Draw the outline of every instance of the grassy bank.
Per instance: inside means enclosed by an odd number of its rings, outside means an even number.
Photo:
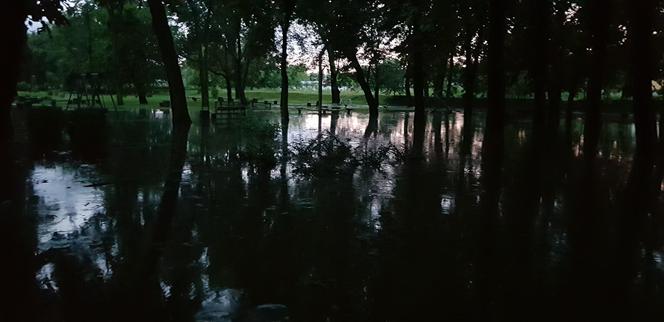
[[[55,100],[57,107],[65,107],[68,99],[68,92],[54,92],[36,91],[34,92],[19,92],[19,96],[25,97],[44,98],[43,105],[51,105],[50,100]],[[318,95],[316,91],[290,90],[289,95],[289,104],[303,105],[309,103],[315,105],[318,99]],[[280,91],[276,89],[257,89],[247,91],[247,96],[249,100],[255,99],[259,102],[275,102],[280,100]],[[632,100],[608,99],[603,103],[603,112],[620,113],[632,113]],[[358,107],[359,106],[366,107],[366,101],[362,92],[352,92],[348,91],[341,93],[342,104]],[[533,109],[533,100],[525,98],[508,98],[506,104],[511,111],[527,111]],[[400,106],[408,106],[408,100],[403,96],[382,95],[381,100],[381,105]],[[429,97],[427,105],[440,107],[445,106],[462,107],[463,102],[461,98],[455,98],[443,100],[437,100]],[[169,100],[169,94],[163,90],[155,93],[148,97],[148,107],[153,108],[158,107],[160,102]],[[201,108],[200,95],[197,90],[187,90],[190,111],[197,111]],[[124,96],[124,103],[121,107],[116,105],[118,110],[128,110],[137,109],[141,107],[136,96]],[[584,99],[573,101],[570,107],[576,111],[583,111],[586,105]],[[481,109],[488,107],[486,98],[476,98],[473,107]],[[115,98],[105,94],[102,99],[107,108],[112,109]],[[664,102],[661,97],[655,97],[653,107],[661,111],[664,107]],[[331,95],[327,90],[323,96],[323,104],[331,104]],[[561,106],[561,112],[568,108],[568,102],[562,101]],[[211,97],[211,105],[215,98]]]
[[[68,99],[68,93],[56,91],[49,92],[43,91],[35,91],[33,92],[19,92],[19,96],[25,97],[42,98],[46,98],[48,101],[55,100],[58,107],[65,107]],[[262,89],[260,90],[248,90],[246,93],[249,100],[255,99],[259,102],[267,101],[271,102],[280,101],[280,91],[277,89]],[[317,92],[311,91],[301,91],[293,90],[289,92],[289,104],[305,104],[310,103],[313,105],[317,102],[318,96]],[[343,92],[341,95],[342,103],[352,105],[366,105],[366,101],[362,93],[354,92]],[[148,97],[148,107],[157,107],[160,102],[170,100],[168,93],[165,91],[158,91]],[[187,90],[187,96],[191,110],[197,110],[201,107],[200,96],[197,90]],[[124,104],[121,106],[116,105],[118,109],[138,109],[140,105],[136,96],[132,95],[123,97]],[[115,98],[108,95],[102,95],[102,101],[107,108],[112,108]],[[332,100],[329,92],[323,94],[323,104],[330,104]],[[215,98],[211,97],[211,105]],[[45,100],[43,104],[50,104]],[[220,97],[225,98],[225,96]]]

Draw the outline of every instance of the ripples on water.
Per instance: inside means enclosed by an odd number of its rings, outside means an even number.
[[[24,229],[31,233],[20,236],[35,248],[18,255],[37,258],[31,264],[36,290],[26,286],[23,295],[38,305],[25,319],[52,320],[117,321],[135,319],[168,321],[290,321],[485,320],[561,320],[579,310],[574,292],[595,298],[582,306],[591,311],[613,302],[602,293],[615,291],[618,277],[611,275],[611,248],[621,229],[615,223],[617,200],[628,176],[634,147],[633,125],[608,117],[596,165],[595,191],[588,192],[598,214],[590,221],[578,220],[574,200],[578,200],[577,182],[582,176],[582,120],[534,148],[530,121],[516,118],[507,125],[499,218],[489,228],[481,210],[483,115],[478,112],[469,129],[464,129],[464,114],[455,111],[429,114],[424,137],[423,158],[406,158],[400,162],[387,162],[378,170],[359,167],[351,173],[332,176],[303,176],[294,171],[294,164],[279,156],[273,163],[261,161],[261,150],[283,152],[282,130],[278,114],[267,112],[249,113],[250,127],[239,124],[202,126],[196,122],[190,131],[175,215],[165,220],[159,211],[171,151],[169,119],[162,115],[145,118],[124,114],[108,116],[105,127],[90,129],[92,143],[71,135],[65,125],[46,134],[31,128],[33,160],[25,172]],[[358,113],[319,117],[315,114],[292,115],[286,135],[289,145],[316,140],[320,133],[333,133],[353,147],[394,145],[407,156],[413,147],[413,114],[382,113],[375,134],[367,136],[368,115]],[[639,244],[638,258],[632,258],[636,278],[627,280],[629,292],[621,292],[633,317],[646,317],[662,312],[662,254],[664,223],[653,214]],[[277,131],[272,140],[256,140],[256,131],[265,123],[275,124]],[[59,136],[53,140],[39,141],[40,135]],[[75,153],[80,145],[92,155]]]

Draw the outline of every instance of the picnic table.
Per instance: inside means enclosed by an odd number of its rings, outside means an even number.
[[[241,117],[246,115],[247,106],[239,103],[237,104],[232,100],[226,101],[222,98],[218,98],[215,102],[214,111],[212,114],[212,118],[216,120],[228,119],[235,117]]]

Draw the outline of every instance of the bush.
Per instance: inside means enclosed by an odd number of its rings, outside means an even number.
[[[381,171],[386,163],[399,163],[405,160],[405,153],[391,143],[384,145],[372,145],[364,144],[354,148],[345,140],[326,132],[313,139],[306,142],[301,141],[292,145],[293,164],[295,172],[305,176],[333,176],[343,174],[349,174],[354,172],[356,168],[361,167],[365,169]]]
[[[305,176],[332,176],[346,173],[351,173],[357,166],[350,143],[328,133],[318,135],[315,139],[305,142],[301,141],[292,145],[293,164],[295,172]]]

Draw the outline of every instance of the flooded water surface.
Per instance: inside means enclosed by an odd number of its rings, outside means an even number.
[[[506,127],[499,188],[484,184],[484,113],[464,117],[460,110],[429,112],[425,126],[418,131],[412,112],[385,112],[376,121],[361,113],[295,114],[284,124],[276,112],[250,112],[243,118],[194,123],[184,139],[171,130],[169,114],[109,113],[100,120],[66,115],[56,118],[33,111],[24,117],[26,138],[23,157],[13,170],[16,196],[12,205],[4,205],[6,232],[3,280],[14,311],[21,308],[24,321],[602,321],[659,321],[664,314],[664,226],[660,195],[654,197],[651,215],[633,226],[624,198],[634,152],[634,128],[629,117],[606,114],[597,157],[583,156],[583,123],[579,118],[551,133],[537,133],[528,117],[512,116]]]

